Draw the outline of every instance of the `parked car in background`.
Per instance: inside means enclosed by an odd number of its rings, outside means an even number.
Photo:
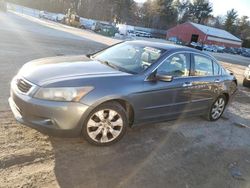
[[[242,48],[234,48],[234,49],[236,53],[236,54],[241,55],[243,52]]]
[[[217,52],[217,48],[215,46],[209,45],[205,45],[203,46],[203,50],[204,50],[212,52]]]
[[[236,50],[234,48],[230,47],[226,47],[224,50],[224,54],[225,53],[237,54]]]
[[[134,30],[128,30],[127,33],[128,36],[132,37],[136,37],[136,34]]]
[[[250,64],[246,69],[244,73],[244,75],[243,86],[248,87],[250,87]]]
[[[217,46],[217,44],[215,47],[217,51],[217,53],[224,53],[224,51],[225,47],[221,46]]]
[[[9,102],[16,119],[20,122],[50,133],[68,133],[76,135],[82,135],[91,143],[98,145],[107,145],[120,140],[125,133],[128,126],[139,124],[158,122],[176,118],[203,115],[210,121],[217,121],[223,113],[225,108],[231,101],[237,88],[237,81],[234,75],[230,73],[218,63],[214,57],[200,51],[185,47],[142,41],[128,41],[116,45],[92,55],[71,57],[59,57],[36,60],[24,65],[19,72],[13,79],[11,85],[11,95]]]
[[[151,38],[152,37],[151,33],[146,32],[137,30],[135,30],[135,32],[136,36],[141,37]]]
[[[244,51],[241,55],[245,57],[250,57],[250,52],[248,51]]]
[[[116,24],[113,24],[105,22],[95,22],[92,27],[91,29],[97,33],[101,34],[102,35],[111,37],[115,36],[116,33],[119,33],[119,29],[114,25]]]
[[[40,11],[39,14],[39,18],[41,18],[51,20],[52,18],[52,17],[49,12],[45,11]]]
[[[45,11],[40,11],[38,16],[40,17],[38,18],[41,18],[56,22],[63,22],[63,21],[65,17],[65,15],[63,14],[58,14]]]
[[[55,20],[58,22],[63,23],[64,19],[65,19],[65,15],[63,14],[56,14]]]
[[[197,50],[202,50],[203,48],[201,43],[195,42],[191,42],[188,46],[192,48],[199,49]]]
[[[243,51],[242,56],[246,57],[250,57],[250,53],[248,52],[244,52]]]
[[[183,42],[177,37],[171,37],[167,40],[176,44],[183,45]]]

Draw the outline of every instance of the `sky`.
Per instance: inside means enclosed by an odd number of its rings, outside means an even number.
[[[233,8],[237,11],[239,16],[247,15],[250,19],[250,0],[210,0],[210,1],[213,5],[213,10],[214,10],[213,14],[216,16],[220,15],[221,16],[226,15],[227,11],[232,9]],[[147,0],[134,0],[137,2],[142,3],[146,1]]]

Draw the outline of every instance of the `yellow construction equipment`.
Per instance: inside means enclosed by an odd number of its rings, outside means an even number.
[[[69,9],[68,9],[67,13],[64,19],[64,24],[75,27],[78,27],[78,29],[81,25],[80,21],[80,17],[77,15],[75,11],[74,12],[71,8]]]

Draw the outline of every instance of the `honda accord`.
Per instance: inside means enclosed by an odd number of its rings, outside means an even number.
[[[225,108],[231,101],[237,89],[237,81],[234,75],[221,66],[215,58],[210,55],[191,48],[166,44],[141,41],[128,41],[114,45],[97,53],[84,56],[54,57],[32,61],[24,65],[13,79],[11,83],[11,95],[9,99],[9,103],[15,117],[18,121],[31,127],[50,134],[77,136],[81,135],[89,142],[98,145],[108,145],[120,140],[125,133],[127,127],[144,123],[154,123],[179,118],[201,115],[212,121],[218,120],[223,113]]]

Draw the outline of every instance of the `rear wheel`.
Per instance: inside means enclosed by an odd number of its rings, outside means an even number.
[[[122,138],[126,131],[126,128],[128,124],[126,113],[124,109],[119,103],[113,102],[109,102],[101,105],[94,109],[87,118],[83,127],[83,134],[87,141],[93,144],[103,146],[112,144],[118,141]]]
[[[215,121],[219,119],[222,115],[225,109],[227,100],[226,99],[225,95],[222,95],[218,97],[212,105],[208,113],[207,118],[210,121]]]

